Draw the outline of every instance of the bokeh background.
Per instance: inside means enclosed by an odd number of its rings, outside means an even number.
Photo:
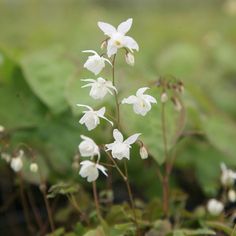
[[[108,143],[111,138],[111,129],[104,123],[94,131],[89,133],[77,123],[82,111],[76,107],[76,103],[88,104],[95,107],[103,105],[88,98],[88,90],[81,88],[80,78],[91,78],[91,74],[82,68],[87,56],[80,52],[86,49],[99,50],[104,36],[97,26],[97,21],[104,21],[116,25],[129,18],[133,18],[133,26],[129,34],[139,43],[140,51],[135,54],[136,65],[132,67],[125,64],[124,55],[120,54],[118,58],[117,71],[118,86],[122,97],[135,92],[138,87],[148,85],[161,76],[174,76],[183,81],[185,86],[184,101],[187,119],[183,137],[176,147],[177,158],[172,180],[172,186],[190,195],[189,208],[216,194],[219,189],[220,162],[224,162],[231,167],[236,166],[236,35],[236,0],[230,0],[127,0],[49,0],[45,1],[29,0],[0,0],[0,125],[4,126],[11,136],[6,144],[1,143],[1,150],[11,152],[23,143],[33,148],[45,176],[51,184],[61,181],[80,181],[89,192],[91,187],[78,177],[71,167],[82,133],[94,138],[99,143]],[[160,193],[160,184],[157,178],[156,167],[163,163],[161,134],[160,129],[160,109],[159,104],[144,118],[126,114],[132,113],[130,108],[124,108],[122,122],[127,129],[126,135],[142,131],[144,141],[154,156],[154,160],[150,160],[144,163],[138,156],[138,146],[134,151],[129,165],[131,181],[136,196],[147,201]],[[6,225],[12,224],[19,228],[23,224],[19,204],[17,206],[16,185],[14,175],[3,159],[0,163],[1,201],[1,211],[0,232],[4,235],[14,235],[13,229],[6,229]],[[114,187],[117,202],[122,201],[125,197],[118,177],[114,176]],[[33,184],[38,181],[27,169],[25,164],[24,179]],[[109,98],[102,102],[112,111],[113,101]],[[104,73],[105,78],[111,78],[111,72],[108,68]],[[154,90],[153,95],[158,98],[159,93]]]

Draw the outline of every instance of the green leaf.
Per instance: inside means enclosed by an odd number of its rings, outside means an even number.
[[[180,229],[174,230],[173,235],[176,236],[181,236],[196,235],[215,235],[216,233],[212,230],[205,228],[207,229]]]
[[[233,229],[223,223],[215,221],[208,221],[203,223],[207,224],[206,225],[216,230],[224,232],[227,235],[232,236],[236,236],[236,231],[233,235],[232,232],[233,234]]]
[[[83,235],[84,236],[106,236],[106,235],[102,227],[100,225],[99,227],[95,228],[97,229],[91,230]]]
[[[65,51],[60,47],[52,47],[52,48],[33,53],[26,56],[22,59],[22,67],[27,81],[29,85],[34,92],[40,99],[43,103],[49,107],[54,113],[59,113],[65,110],[68,106],[65,97],[65,88],[68,77],[72,75],[75,71],[75,69],[72,62],[70,62],[66,55]]]
[[[64,195],[77,193],[79,190],[79,186],[78,184],[62,183],[64,182],[57,184],[51,186],[49,190],[47,191],[49,192],[48,196],[49,198],[53,198],[59,194]]]
[[[47,234],[47,236],[63,236],[65,233],[65,229],[63,227],[59,227],[61,228],[56,229],[53,233]]]

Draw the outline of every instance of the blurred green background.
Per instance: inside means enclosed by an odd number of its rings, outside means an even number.
[[[88,98],[88,90],[82,89],[80,79],[92,77],[83,67],[87,55],[83,55],[81,51],[87,49],[99,50],[104,36],[97,26],[97,21],[104,21],[116,25],[130,17],[134,19],[133,26],[129,34],[140,44],[140,51],[135,54],[136,63],[134,67],[127,66],[121,53],[118,58],[117,76],[121,98],[136,91],[138,87],[147,85],[161,76],[172,75],[184,81],[185,87],[184,101],[187,114],[185,133],[189,134],[178,143],[176,150],[178,156],[176,166],[177,172],[172,184],[178,184],[178,171],[199,185],[202,190],[208,197],[217,192],[220,172],[219,164],[223,161],[230,166],[236,166],[236,92],[236,1],[210,0],[161,0],[113,0],[49,0],[45,1],[29,0],[0,0],[0,123],[11,133],[11,140],[7,150],[13,150],[20,143],[26,143],[33,148],[44,166],[45,174],[52,183],[62,180],[77,178],[70,167],[82,133],[93,138],[99,143],[109,142],[111,138],[111,129],[104,123],[94,131],[89,133],[77,123],[82,110],[75,107],[76,103],[87,104],[95,107],[101,105]],[[163,162],[161,143],[160,120],[160,103],[144,118],[126,114],[132,110],[124,107],[122,123],[128,128],[126,136],[136,132],[143,132],[143,139],[159,164]],[[156,167],[151,161],[143,163],[137,154],[137,146],[129,163],[132,184],[138,189],[146,188],[145,197],[153,196],[159,191],[160,185],[156,179]],[[109,96],[103,104],[112,110],[113,102]],[[103,74],[105,78],[110,78],[110,67]],[[1,170],[7,166],[1,160]],[[159,94],[155,89],[153,95],[158,98]],[[32,181],[32,176],[27,179]]]

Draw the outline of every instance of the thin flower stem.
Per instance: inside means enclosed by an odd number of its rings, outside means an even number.
[[[163,142],[165,159],[166,163],[165,164],[165,173],[162,180],[163,196],[163,208],[164,216],[167,217],[169,212],[169,169],[168,156],[168,152],[166,130],[166,126],[165,107],[165,103],[162,103],[161,115],[162,129]]]
[[[109,152],[106,152],[106,153],[108,157],[113,163],[115,167],[125,182],[127,181],[127,177],[126,176],[121,170],[117,164],[115,160],[114,160]]]
[[[44,182],[43,185],[41,187],[41,191],[43,195],[44,200],[47,212],[49,220],[50,227],[52,232],[55,230],[55,227],[53,219],[52,214],[51,208],[46,194],[46,186]]]
[[[137,220],[137,216],[135,210],[135,206],[133,196],[130,185],[128,177],[128,172],[127,163],[125,159],[124,162],[124,166],[126,178],[126,181],[125,181],[128,192],[129,197],[131,205],[131,207],[133,212],[134,220],[137,228],[137,232],[139,228]]]
[[[96,185],[96,181],[93,181],[92,185],[93,187],[93,192],[94,200],[95,204],[98,217],[100,221],[102,221],[102,217],[100,211],[100,207],[98,198]]]
[[[24,188],[23,179],[21,173],[19,173],[20,186],[20,191],[21,199],[23,210],[24,215],[28,230],[29,230],[30,234],[30,235],[34,235],[34,231],[30,221],[30,215],[29,217],[28,207],[24,192]]]
[[[236,223],[235,223],[232,231],[230,235],[230,236],[234,236],[236,231]]]
[[[117,125],[120,130],[120,109],[119,105],[118,96],[116,92],[115,91],[114,96],[115,96],[116,108],[117,124]],[[112,83],[114,87],[116,85],[115,80],[115,66],[116,54],[115,54],[112,61]]]

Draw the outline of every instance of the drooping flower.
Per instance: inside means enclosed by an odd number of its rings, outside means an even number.
[[[102,22],[98,22],[99,27],[104,33],[106,35],[109,37],[107,44],[107,53],[108,57],[110,57],[115,54],[116,54],[118,49],[123,47],[129,49],[132,53],[134,49],[135,50],[138,51],[139,47],[137,43],[132,37],[126,36],[126,34],[130,29],[131,28],[133,19],[131,18],[121,23],[117,28],[117,29],[113,26],[107,23]]]
[[[79,164],[81,164],[81,168],[79,173],[83,178],[87,178],[88,183],[89,182],[92,182],[96,180],[98,178],[99,174],[99,170],[106,176],[107,176],[106,169],[105,167],[101,165],[88,160],[84,161],[83,161]]]
[[[223,186],[228,187],[232,186],[236,180],[236,172],[235,172],[230,169],[228,169],[224,163],[221,163],[221,172],[222,170],[221,177],[221,182]]]
[[[94,55],[88,57],[88,58],[84,65],[84,68],[86,68],[90,71],[94,73],[96,75],[98,75],[102,70],[105,66],[105,62],[107,62],[111,65],[112,65],[110,61],[102,56],[98,55],[98,53],[96,51],[92,50],[85,50],[82,52],[89,53],[93,53]]]
[[[117,94],[117,89],[113,86],[111,81],[107,81],[101,77],[100,77],[96,79],[98,80],[90,79],[82,79],[82,81],[89,82],[89,83],[81,87],[83,88],[87,87],[91,87],[90,93],[89,94],[92,98],[97,99],[102,99],[107,95],[105,94],[110,93],[112,96],[113,94],[112,90],[114,90]]]
[[[151,103],[157,103],[156,99],[153,97],[149,95],[143,93],[148,89],[149,89],[148,87],[144,87],[139,89],[138,89],[136,93],[136,96],[134,95],[129,96],[128,98],[124,98],[122,101],[122,104],[133,104],[133,109],[136,114],[140,114],[140,115],[144,116],[148,113],[147,112],[151,110]]]
[[[228,197],[229,201],[233,203],[236,202],[236,194],[235,190],[231,189],[228,191]]]
[[[135,60],[134,55],[130,52],[129,52],[125,54],[125,59],[127,64],[133,66],[134,66],[135,62]]]
[[[13,170],[13,171],[17,172],[21,171],[21,170],[23,167],[23,162],[22,158],[24,154],[24,151],[23,150],[19,150],[19,154],[15,157],[12,158],[10,164],[10,165]]]
[[[83,111],[84,114],[80,120],[79,123],[83,125],[84,123],[85,125],[89,131],[95,129],[100,122],[100,118],[102,118],[106,120],[112,125],[113,125],[113,122],[108,119],[104,116],[106,110],[105,107],[103,107],[95,112],[90,106],[79,104],[77,104],[77,106],[82,107],[84,107],[88,109],[88,111]]]
[[[135,143],[138,138],[141,134],[139,133],[137,133],[131,136],[124,141],[123,135],[122,134],[118,129],[114,129],[113,132],[113,136],[115,140],[113,143],[107,144],[105,145],[106,149],[106,151],[111,151],[113,158],[116,158],[120,160],[124,158],[130,159],[130,152],[131,144]]]
[[[79,136],[84,140],[80,143],[78,149],[79,147],[80,155],[83,157],[92,157],[98,155],[96,156],[100,156],[99,148],[95,142],[90,138],[83,135]]]
[[[147,159],[148,157],[148,152],[146,148],[144,147],[146,146],[141,146],[140,149],[140,155],[142,159]]]
[[[207,209],[209,213],[213,216],[217,216],[221,214],[223,212],[224,208],[224,207],[223,203],[215,199],[210,199],[207,204]]]
[[[34,162],[33,161],[30,165],[30,171],[34,173],[37,173],[38,171],[38,164]]]

